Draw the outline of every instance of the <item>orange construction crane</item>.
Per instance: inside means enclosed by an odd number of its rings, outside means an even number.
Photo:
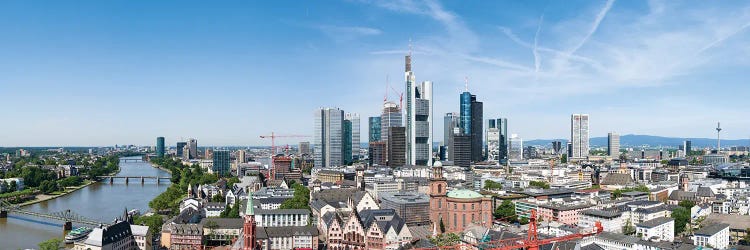
[[[277,135],[273,132],[272,131],[270,135],[261,135],[260,138],[267,139],[271,138],[269,139],[271,139],[272,146],[271,144],[272,155],[274,155],[276,154],[276,150],[275,139],[278,138],[304,138],[309,137],[311,136],[303,135]]]
[[[530,220],[527,237],[513,238],[479,243],[476,245],[459,244],[450,246],[431,248],[419,248],[425,250],[467,249],[477,248],[487,250],[512,250],[516,249],[535,250],[539,250],[540,246],[554,243],[580,239],[598,234],[603,231],[603,227],[599,221],[595,222],[595,226],[592,230],[563,236],[543,239],[538,239],[536,217],[537,217],[536,210],[532,209],[531,211]]]

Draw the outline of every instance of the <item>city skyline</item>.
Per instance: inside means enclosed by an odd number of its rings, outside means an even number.
[[[313,120],[314,107],[335,107],[367,117],[380,115],[386,88],[392,102],[398,99],[394,92],[403,90],[403,58],[412,46],[413,68],[418,83],[433,81],[434,115],[460,111],[458,96],[464,89],[467,76],[469,91],[484,103],[484,117],[501,117],[509,119],[509,132],[527,140],[569,138],[569,115],[577,111],[592,115],[590,137],[606,136],[607,132],[678,137],[714,138],[716,121],[722,121],[722,139],[748,139],[750,122],[740,101],[750,87],[742,83],[745,57],[750,51],[742,42],[749,36],[750,17],[734,4],[605,1],[562,3],[487,3],[483,6],[433,1],[345,1],[323,6],[308,3],[290,6],[272,3],[241,3],[207,8],[199,3],[116,3],[90,2],[84,6],[56,3],[1,2],[0,13],[7,21],[0,24],[8,38],[0,42],[0,51],[7,55],[0,59],[0,104],[7,107],[0,146],[104,146],[118,144],[152,145],[156,136],[164,136],[169,147],[180,138],[197,138],[204,145],[271,145],[258,136],[271,133],[312,135],[312,124],[288,122]],[[443,122],[433,122],[432,132],[440,141]],[[198,118],[208,114],[232,119],[220,120]],[[280,140],[278,144],[296,144],[299,140]],[[360,126],[360,135],[367,134],[367,126]],[[387,76],[393,89],[385,86]]]

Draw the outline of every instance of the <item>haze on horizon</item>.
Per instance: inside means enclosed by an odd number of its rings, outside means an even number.
[[[197,138],[200,145],[271,145],[258,136],[273,133],[312,135],[314,108],[333,107],[361,114],[361,140],[367,140],[367,117],[379,114],[387,88],[389,99],[398,101],[398,96],[386,84],[386,77],[395,90],[403,91],[403,57],[412,45],[414,71],[418,81],[434,81],[434,141],[442,140],[442,116],[447,112],[457,112],[465,78],[469,79],[468,89],[484,103],[484,118],[509,118],[509,132],[528,140],[570,137],[570,113],[590,113],[591,138],[605,136],[609,132],[677,137],[715,138],[716,122],[721,122],[723,139],[744,139],[750,137],[747,101],[750,85],[745,84],[750,52],[750,3],[741,1],[710,2],[696,1],[547,1],[457,2],[430,0],[397,0],[391,1],[345,0],[323,4],[312,2],[231,2],[169,1],[149,2],[127,1],[83,1],[74,3],[50,1],[0,1],[0,104],[4,107],[0,124],[0,146],[107,146],[117,144],[153,145],[157,136],[165,136],[169,146],[181,138]],[[278,139],[277,144],[295,144],[302,139]]]

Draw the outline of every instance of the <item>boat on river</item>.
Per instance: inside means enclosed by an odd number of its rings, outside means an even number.
[[[93,229],[92,228],[84,227],[79,227],[69,232],[65,237],[65,244],[71,244],[77,241],[83,240],[84,239],[91,233]]]

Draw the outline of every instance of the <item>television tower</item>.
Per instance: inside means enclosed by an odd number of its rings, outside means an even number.
[[[720,152],[721,148],[720,139],[720,131],[722,130],[720,126],[720,121],[719,123],[718,121],[716,130],[717,132],[717,152]]]

